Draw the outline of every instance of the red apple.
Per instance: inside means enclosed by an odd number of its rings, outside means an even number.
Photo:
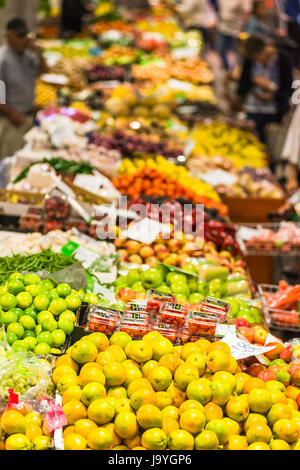
[[[139,254],[143,259],[146,259],[152,257],[154,254],[154,250],[149,246],[144,246],[140,249]]]
[[[128,240],[125,245],[125,246],[127,250],[130,255],[137,254],[139,251],[141,246],[139,242],[132,240]]]
[[[268,335],[268,333],[263,327],[259,326],[258,326],[253,327],[254,331],[254,343],[256,343],[260,345],[264,345],[267,337]]]
[[[276,382],[277,378],[276,376],[272,371],[266,370],[265,371],[261,371],[257,376],[257,378],[259,378],[265,382],[272,380],[275,380]]]
[[[291,380],[292,384],[298,387],[300,386],[300,367],[296,367],[292,372],[290,371],[291,376]]]
[[[286,347],[280,352],[279,358],[284,360],[287,363],[291,362],[292,358],[292,350],[293,346],[291,345],[290,345]]]
[[[253,363],[248,367],[247,372],[250,375],[254,377],[257,377],[259,373],[265,371],[266,369],[266,368],[263,364],[259,363]]]
[[[273,346],[274,344],[274,348],[269,351],[264,353],[265,356],[272,361],[278,358],[279,358],[280,352],[285,348],[283,344],[283,343],[274,342],[270,342],[265,345],[266,347]]]
[[[240,333],[251,343],[253,342],[254,338],[254,332],[252,328],[250,327],[244,326],[240,326],[239,329]]]

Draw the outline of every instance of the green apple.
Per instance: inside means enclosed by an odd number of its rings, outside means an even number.
[[[198,293],[192,293],[189,297],[188,299],[191,304],[193,304],[201,302],[204,297],[202,294]]]
[[[129,270],[126,277],[127,281],[127,286],[131,287],[134,284],[141,281],[141,271],[138,269],[133,269]]]
[[[141,281],[138,281],[133,284],[132,284],[130,288],[131,288],[131,290],[135,292],[146,293],[146,291]]]
[[[187,276],[183,274],[176,272],[169,272],[166,277],[166,281],[168,285],[169,285],[181,282],[181,283],[185,283],[187,286]]]
[[[190,293],[189,289],[186,283],[184,282],[177,282],[171,284],[171,290],[175,295],[180,294],[182,294],[188,297]]]
[[[187,265],[182,268],[183,270],[183,271],[198,275],[199,275],[199,273],[196,267],[192,264],[189,264]]]
[[[155,289],[160,285],[161,285],[163,281],[163,277],[162,272],[160,269],[155,268],[151,268],[144,271],[141,275],[141,281],[143,285],[143,286],[146,290],[151,289]]]
[[[157,287],[156,291],[160,293],[164,293],[171,294],[171,290],[169,286],[166,284],[161,284],[161,285]]]
[[[208,293],[209,287],[208,283],[204,280],[199,279],[201,280],[198,281],[198,287],[197,292],[203,294],[205,297]]]
[[[191,293],[197,292],[198,290],[198,278],[194,277],[195,276],[190,276],[187,283],[188,285],[188,287]]]

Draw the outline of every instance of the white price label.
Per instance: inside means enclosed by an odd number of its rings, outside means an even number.
[[[171,232],[170,226],[161,223],[155,220],[147,218],[145,218],[135,224],[130,226],[127,230],[122,233],[122,236],[147,244],[152,244],[161,232],[162,233],[167,234]]]
[[[221,170],[216,170],[201,175],[201,180],[213,186],[222,185],[230,186],[236,183],[237,182],[237,178],[235,176],[228,172]]]
[[[236,331],[236,327],[235,325],[219,324],[216,327],[215,336],[221,337],[225,337],[228,334],[232,334],[234,335]]]
[[[167,83],[168,86],[173,89],[185,92],[191,91],[193,87],[191,83],[175,79],[169,79]]]
[[[241,339],[234,335],[230,331],[221,341],[227,343],[230,347],[231,351],[231,355],[237,360],[242,359],[253,356],[258,356],[267,352],[274,348],[274,346],[264,347],[266,346],[257,346],[252,344],[246,340]]]
[[[175,48],[172,52],[172,57],[174,60],[189,59],[193,59],[199,56],[199,50],[198,48],[188,47],[181,47],[179,48]]]

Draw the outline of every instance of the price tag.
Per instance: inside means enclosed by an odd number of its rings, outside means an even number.
[[[216,170],[200,175],[201,180],[213,186],[222,185],[230,186],[236,183],[237,182],[237,178],[235,176],[228,172],[221,170]]]
[[[189,59],[193,59],[199,56],[199,50],[198,48],[188,47],[179,47],[181,48],[177,48],[173,49],[172,53],[172,57],[174,60]]]
[[[221,337],[225,337],[228,333],[229,334],[235,335],[236,330],[236,326],[234,325],[221,324],[217,324],[216,329],[215,336]]]
[[[128,230],[123,231],[122,237],[129,238],[149,245],[153,243],[156,239],[160,233],[169,234],[171,230],[170,226],[161,223],[152,219],[148,218],[144,218],[139,222],[129,227]]]
[[[227,343],[230,347],[231,351],[231,355],[237,360],[242,359],[253,356],[258,356],[267,352],[274,348],[274,346],[264,347],[266,346],[256,346],[245,340],[241,339],[234,335],[230,331],[221,341]]]
[[[171,88],[185,92],[191,91],[193,87],[191,83],[180,80],[174,79],[169,79],[167,83],[167,85]]]

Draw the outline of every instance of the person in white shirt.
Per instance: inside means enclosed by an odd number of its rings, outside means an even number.
[[[218,11],[217,30],[218,34],[217,45],[217,49],[221,57],[223,66],[227,72],[231,69],[228,57],[229,52],[236,52],[237,40],[249,16],[252,9],[252,0],[218,0]]]
[[[182,2],[175,7],[180,16],[183,23],[185,29],[195,29],[199,30],[203,34],[204,42],[208,42],[211,44],[212,41],[210,32],[216,23],[216,13],[209,1],[210,0],[182,0]]]

